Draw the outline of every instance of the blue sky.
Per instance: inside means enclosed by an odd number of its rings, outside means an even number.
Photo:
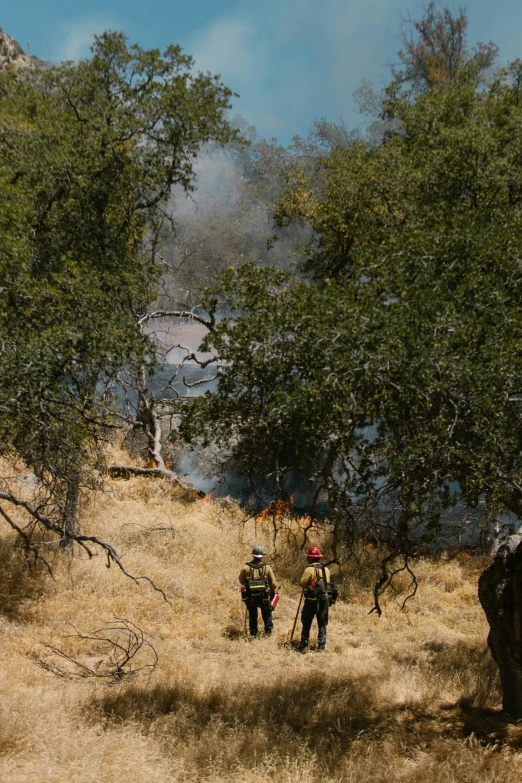
[[[195,57],[198,68],[221,74],[225,83],[241,95],[234,107],[266,137],[276,136],[285,143],[296,133],[304,135],[314,118],[323,117],[333,120],[343,116],[350,127],[359,122],[351,95],[364,77],[380,85],[387,76],[389,63],[394,61],[398,46],[396,35],[402,14],[420,15],[423,3],[400,0],[149,0],[143,3],[136,0],[82,0],[15,0],[0,7],[0,27],[17,39],[25,49],[30,41],[31,53],[46,59],[74,59],[87,55],[92,34],[109,28],[121,30],[144,47],[165,47],[170,43],[178,43]],[[506,61],[522,54],[522,3],[518,0],[471,0],[467,5],[471,41],[493,39],[500,47],[501,60]]]

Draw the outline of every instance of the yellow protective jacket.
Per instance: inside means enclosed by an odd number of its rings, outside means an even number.
[[[265,575],[269,585],[271,594],[275,593],[277,587],[275,577],[272,568],[267,564],[263,562],[266,568]],[[250,577],[250,564],[248,563],[243,566],[239,575],[239,580],[242,586],[244,585]],[[257,578],[256,574],[259,569],[253,569],[253,577]],[[252,562],[256,565],[256,560]]]
[[[300,581],[300,585],[303,590],[305,590],[313,579],[317,580],[322,579],[322,568],[318,568],[316,569],[315,565],[309,565],[304,571]],[[325,567],[326,582],[328,583],[331,581],[329,567]]]

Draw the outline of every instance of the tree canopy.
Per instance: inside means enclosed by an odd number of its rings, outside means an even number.
[[[111,400],[104,394],[105,382],[123,366],[153,366],[155,359],[153,347],[137,324],[137,317],[155,296],[160,270],[156,254],[158,232],[169,215],[166,208],[172,187],[193,188],[193,163],[201,146],[210,141],[224,144],[237,136],[226,118],[232,93],[215,76],[192,73],[192,59],[173,45],[163,54],[128,45],[123,34],[107,33],[95,39],[91,59],[45,69],[0,74],[0,222],[1,226],[0,263],[0,441],[2,454],[19,456],[33,469],[61,519],[67,513],[68,495],[78,496],[78,471],[96,459],[96,442],[106,434],[112,413]]]
[[[377,147],[358,142],[334,148],[310,179],[302,168],[294,171],[275,214],[280,226],[297,220],[310,228],[313,239],[305,248],[297,276],[249,266],[227,273],[218,289],[207,293],[207,306],[215,296],[226,300],[234,316],[222,320],[204,343],[220,352],[225,364],[217,391],[195,400],[182,426],[186,438],[213,437],[234,456],[236,469],[289,493],[291,472],[303,471],[313,484],[315,497],[325,496],[339,525],[352,531],[367,522],[390,542],[393,553],[408,557],[411,527],[423,521],[427,530],[437,528],[441,510],[461,498],[473,506],[487,490],[499,506],[519,513],[522,496],[520,363],[522,340],[520,257],[521,253],[520,62],[515,62],[488,85],[476,70],[467,69],[460,79],[437,85],[413,98],[395,81],[388,90],[384,112],[401,123]]]
[[[480,42],[470,50],[467,40],[468,17],[462,7],[455,13],[447,6],[438,6],[433,0],[424,8],[424,14],[418,19],[407,18],[403,23],[399,37],[402,47],[397,54],[401,65],[392,67],[392,74],[398,82],[406,84],[415,92],[426,90],[437,84],[446,83],[459,78],[465,68],[470,68],[480,72],[486,71],[495,63],[498,53],[498,47],[492,42],[484,43]]]

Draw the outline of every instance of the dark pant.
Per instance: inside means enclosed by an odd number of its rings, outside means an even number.
[[[272,611],[272,607],[269,601],[262,601],[258,603],[250,602],[246,605],[249,613],[249,630],[252,637],[256,637],[258,630],[258,609],[260,607],[266,634],[271,635],[273,628]]]
[[[328,623],[328,608],[323,606],[319,601],[315,601],[305,600],[301,615],[302,627],[300,647],[304,647],[308,646],[311,626],[315,616],[317,618],[318,632],[318,644],[319,648],[324,648],[326,643],[326,630]]]

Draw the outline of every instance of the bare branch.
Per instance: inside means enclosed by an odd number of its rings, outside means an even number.
[[[62,528],[51,520],[50,518],[44,515],[35,508],[32,504],[25,500],[15,496],[10,493],[0,492],[0,500],[4,500],[16,506],[24,508],[33,518],[47,529],[55,533],[61,537],[62,533]]]
[[[213,376],[208,376],[197,380],[190,383],[184,375],[182,379],[185,386],[189,389],[197,386],[206,384],[211,382],[217,380],[222,373],[218,369],[218,372]]]
[[[167,354],[176,349],[179,349],[187,351],[187,355],[184,357],[180,363],[180,367],[184,364],[192,361],[199,365],[200,368],[205,368],[209,365],[220,361],[221,357],[219,355],[211,356],[210,358],[203,360],[198,358],[197,354],[193,352],[189,353],[189,349],[179,344],[173,346],[168,349]],[[177,373],[179,369],[175,372]]]
[[[166,602],[170,603],[164,591],[156,585],[149,576],[136,576],[129,573],[124,566],[115,548],[106,542],[96,537],[83,535],[73,532],[69,532],[68,537],[71,541],[75,542],[85,550],[91,559],[94,553],[89,549],[87,542],[93,543],[105,552],[107,556],[107,568],[114,562],[124,575],[136,582],[145,581],[149,583],[155,591],[160,593]],[[63,529],[35,508],[31,503],[6,492],[0,492],[0,500],[4,500],[22,508],[26,511],[40,524],[46,529],[55,533],[59,540],[63,539]],[[38,546],[35,542],[31,542],[31,551]],[[17,527],[7,520],[15,530]],[[23,530],[20,534],[24,538]],[[6,518],[5,512],[1,515]]]
[[[45,565],[50,575],[54,581],[54,576],[51,568],[46,558],[41,555],[38,550],[38,545],[31,541],[30,535],[18,525],[14,521],[0,505],[0,514],[4,519],[18,534],[22,538],[25,558],[30,569],[29,553],[33,555],[35,562],[40,561]]]
[[[190,319],[202,324],[211,331],[215,328],[215,315],[211,312],[208,319],[197,315],[193,311],[179,310],[157,310],[141,316],[137,322],[140,326],[153,319],[168,318],[176,318],[181,319],[185,318]]]
[[[77,640],[80,648],[76,654],[70,654],[61,647],[47,643],[41,643],[41,651],[27,651],[25,655],[43,669],[63,679],[84,679],[89,678],[106,681],[111,684],[131,679],[146,670],[152,673],[158,662],[158,655],[151,642],[146,639],[141,628],[126,618],[115,618],[104,627],[87,633],[81,633],[72,625],[75,632],[63,638]],[[91,662],[93,656],[87,650],[81,661],[81,647],[83,642],[89,642],[89,649],[94,644],[99,657],[95,664]],[[140,658],[140,653],[149,653],[149,661],[136,666],[136,657]]]

